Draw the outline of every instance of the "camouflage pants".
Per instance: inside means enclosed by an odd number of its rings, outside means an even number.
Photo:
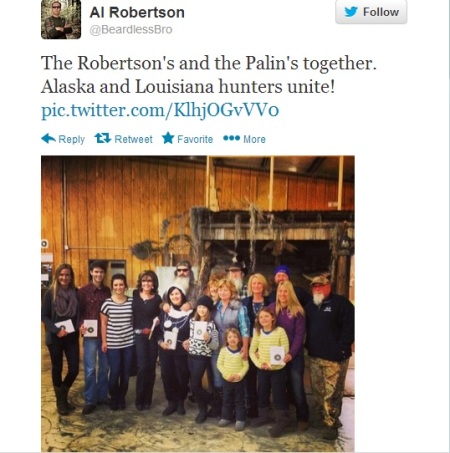
[[[330,361],[318,358],[310,357],[311,385],[313,396],[320,419],[329,427],[338,428],[342,426],[339,420],[341,412],[345,385],[345,381],[349,359],[339,362]]]

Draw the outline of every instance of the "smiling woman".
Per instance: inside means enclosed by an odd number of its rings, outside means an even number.
[[[67,415],[76,408],[68,402],[67,395],[79,372],[79,305],[75,283],[74,272],[71,264],[60,264],[55,271],[55,278],[50,289],[44,294],[41,310],[41,321],[45,325],[46,335],[46,344],[50,355],[52,366],[52,381],[57,401],[57,410],[60,415]],[[65,354],[67,362],[67,374],[62,379],[63,367],[63,358]]]

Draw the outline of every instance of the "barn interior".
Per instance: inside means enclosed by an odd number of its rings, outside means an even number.
[[[41,289],[44,293],[52,282],[52,270],[63,261],[72,264],[78,287],[88,282],[90,260],[101,259],[108,262],[107,283],[113,272],[124,272],[127,276],[131,292],[139,273],[146,269],[154,269],[159,276],[183,258],[192,262],[201,291],[212,273],[222,273],[231,262],[241,262],[249,273],[260,272],[272,283],[273,270],[281,263],[291,268],[291,281],[306,289],[315,275],[328,274],[333,282],[333,291],[346,296],[355,304],[355,156],[187,156],[43,156],[41,163],[42,178],[41,191]],[[284,439],[269,439],[264,430],[246,430],[243,434],[218,430],[211,420],[201,429],[190,419],[180,417],[169,420],[160,417],[164,402],[162,391],[157,401],[160,407],[140,418],[131,403],[133,390],[129,391],[130,404],[120,420],[98,410],[94,418],[82,417],[82,369],[74,387],[74,399],[81,409],[71,417],[61,417],[56,413],[46,348],[42,346],[42,451],[354,451],[354,357],[351,362],[347,382],[343,427],[336,442],[325,442],[311,430],[301,436],[293,429]],[[166,283],[162,280],[160,286],[163,290]]]

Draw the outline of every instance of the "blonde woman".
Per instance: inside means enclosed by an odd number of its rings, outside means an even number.
[[[289,350],[283,359],[286,364],[287,378],[287,387],[290,403],[294,405],[296,409],[296,415],[298,427],[300,431],[306,431],[309,427],[309,408],[306,400],[306,396],[304,386],[304,355],[303,346],[306,330],[305,312],[296,295],[295,290],[291,281],[288,280],[279,282],[277,289],[276,302],[268,306],[275,313],[277,325],[284,328],[287,334],[289,341]]]
[[[248,281],[248,294],[250,295],[241,301],[245,308],[246,307],[250,323],[250,334],[252,337],[256,319],[256,318],[261,308],[268,306],[270,303],[268,296],[268,283],[264,275],[256,273],[251,275]],[[246,398],[247,418],[254,418],[258,417],[257,378],[257,367],[250,360],[249,369],[245,379],[246,383]]]
[[[212,314],[212,318],[219,333],[219,349],[213,351],[211,360],[214,384],[214,397],[211,410],[207,413],[211,417],[220,417],[220,413],[222,402],[223,387],[221,374],[217,367],[217,362],[220,348],[225,345],[225,331],[231,327],[237,328],[242,337],[241,355],[244,360],[248,360],[248,356],[250,335],[250,324],[246,308],[239,302],[236,288],[233,282],[227,279],[221,279],[218,283],[218,290],[219,300],[215,306]]]

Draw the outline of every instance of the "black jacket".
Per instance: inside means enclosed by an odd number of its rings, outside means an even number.
[[[310,302],[305,306],[306,316],[306,325],[307,333],[305,346],[310,356],[332,361],[339,362],[349,358],[352,354],[351,347],[354,340],[355,323],[354,312],[354,305],[346,298],[342,296],[334,294],[330,294],[329,298],[323,302],[320,306],[315,305],[314,302]]]

